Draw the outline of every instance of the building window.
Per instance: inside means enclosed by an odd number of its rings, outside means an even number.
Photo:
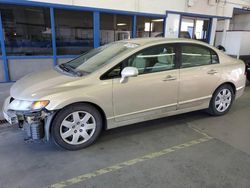
[[[91,12],[76,11],[68,10],[55,9],[55,17],[56,37],[57,55],[77,55],[85,52],[93,48],[93,13]]]
[[[42,55],[52,55],[51,30],[50,17],[49,8],[42,8],[22,6],[6,5],[1,5],[0,9],[2,17],[3,29],[5,39],[6,51],[7,55],[17,56]]]
[[[163,37],[163,31],[164,19],[162,18],[153,18],[147,17],[137,16],[137,26],[136,30],[137,34],[137,37],[141,38],[146,37]]]
[[[208,34],[209,30],[209,26],[210,20],[208,19],[197,18],[191,17],[182,17],[181,22],[180,34],[180,38],[190,38],[206,42],[210,41],[209,40],[209,36]]]
[[[104,13],[100,14],[100,31],[101,45],[103,45],[114,41],[126,39],[130,39],[132,35],[132,16],[123,15],[109,14]]]

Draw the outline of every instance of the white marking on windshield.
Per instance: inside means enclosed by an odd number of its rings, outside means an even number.
[[[124,46],[128,48],[134,48],[138,46],[138,44],[130,43],[126,43]]]

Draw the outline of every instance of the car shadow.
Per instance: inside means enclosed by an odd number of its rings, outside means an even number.
[[[193,120],[197,120],[212,117],[207,113],[204,111],[206,110],[199,110],[201,111],[196,111],[178,115],[171,116],[153,120],[141,122],[140,123],[132,124],[112,129],[104,131],[101,136],[100,140],[106,140],[120,138],[124,136],[140,134],[141,132],[145,133],[146,132],[150,132],[152,131],[169,127],[179,126],[183,126],[187,122],[189,122]]]
[[[138,135],[147,135],[147,133],[153,132],[157,130],[169,129],[169,128],[185,126],[186,123],[193,120],[197,120],[211,117],[203,110],[199,111],[191,112],[183,114],[172,116],[162,118],[133,124],[128,125],[108,130],[102,132],[99,139],[94,144],[87,148],[85,148],[84,151],[88,150],[89,151],[98,149],[106,148],[105,146],[111,142],[119,140],[121,141],[124,139]],[[40,142],[36,143],[27,143],[25,144],[28,150],[36,151],[40,153],[47,152],[67,152],[67,150],[62,149],[54,143],[53,138],[46,144]]]

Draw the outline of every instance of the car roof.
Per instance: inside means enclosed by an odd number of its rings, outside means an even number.
[[[176,43],[186,42],[188,43],[199,44],[207,46],[210,46],[207,43],[191,39],[181,38],[167,38],[161,37],[157,37],[155,38],[135,38],[133,39],[123,40],[123,42],[132,43],[134,43],[140,45],[155,44],[163,42]]]

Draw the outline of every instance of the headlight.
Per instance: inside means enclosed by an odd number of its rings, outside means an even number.
[[[49,104],[49,101],[48,100],[38,101],[33,101],[17,100],[13,100],[9,105],[9,109],[13,110],[22,111],[35,110],[39,110],[45,107]]]
[[[41,109],[45,107],[49,104],[49,101],[47,100],[43,100],[45,101],[36,101],[32,103],[32,108],[33,110],[37,110]]]

